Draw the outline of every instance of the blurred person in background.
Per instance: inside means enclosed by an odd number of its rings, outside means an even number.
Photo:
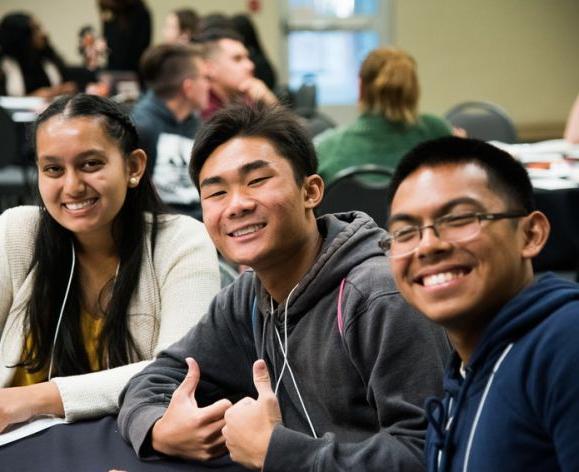
[[[394,168],[404,154],[420,142],[452,134],[451,126],[441,118],[433,115],[418,113],[418,104],[420,93],[416,62],[409,54],[397,48],[379,48],[370,52],[362,64],[359,76],[359,106],[361,113],[355,122],[346,126],[329,130],[319,135],[315,141],[319,162],[319,173],[328,183],[338,171],[349,167],[366,164],[372,164]]]
[[[151,43],[152,27],[151,14],[143,0],[97,0],[102,22],[103,35],[109,49],[108,62],[106,68],[110,70],[131,71],[138,73],[140,56]]]
[[[4,80],[4,89],[1,94],[12,96],[19,96],[32,95],[51,99],[58,95],[76,92],[76,85],[67,79],[67,67],[61,57],[53,48],[41,25],[35,17],[25,12],[13,12],[4,16],[0,22],[0,66]]]
[[[230,17],[222,13],[215,12],[204,16],[200,20],[200,29],[201,33],[202,33],[208,30],[217,29],[223,29],[230,30],[234,29],[232,22]]]
[[[233,27],[238,33],[242,37],[244,45],[249,52],[249,56],[254,65],[254,73],[255,77],[261,80],[267,85],[270,90],[274,90],[277,78],[276,73],[263,49],[255,27],[249,16],[245,14],[239,14],[232,17],[231,21]]]
[[[89,70],[93,70],[102,69],[107,60],[107,45],[105,40],[101,36],[97,35],[92,26],[86,25],[79,30],[78,36],[79,42],[78,47],[78,51],[82,58],[84,66]]]
[[[233,30],[219,29],[208,29],[203,31],[198,38],[201,43],[205,45],[211,85],[209,100],[209,106],[201,113],[204,120],[208,119],[218,110],[233,102],[254,103],[260,101],[270,104],[277,104],[277,98],[262,81],[254,77],[254,65],[240,35]]]
[[[189,44],[161,44],[147,49],[141,59],[141,73],[148,87],[148,91],[133,108],[132,115],[139,133],[140,144],[145,150],[150,159],[150,170],[163,201],[200,219],[199,194],[193,186],[188,173],[188,167],[194,137],[200,124],[199,112],[208,106],[210,85],[208,74],[208,68],[204,59],[202,46]]]
[[[195,10],[188,8],[183,8],[172,11],[166,16],[163,29],[163,35],[165,43],[181,43],[185,44],[190,43],[195,36],[199,33],[199,26],[200,20],[199,16]]]

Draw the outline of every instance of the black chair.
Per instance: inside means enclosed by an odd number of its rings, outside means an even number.
[[[304,118],[303,124],[312,139],[316,136],[320,134],[328,129],[334,128],[337,126],[336,122],[327,115],[321,112],[316,110],[310,115]]]
[[[306,118],[311,117],[318,108],[317,95],[317,86],[315,82],[315,78],[308,74],[307,74],[302,83],[293,96],[293,106],[294,110],[297,114]]]
[[[289,103],[294,112],[303,119],[303,123],[308,132],[310,137],[312,138],[326,130],[337,126],[336,122],[318,109],[317,96],[317,88],[314,77],[307,75],[302,84],[294,93],[289,92],[289,102],[286,98],[286,103]]]
[[[333,179],[327,184],[324,198],[318,209],[318,214],[333,213],[357,210],[362,211],[371,216],[380,227],[384,227],[388,217],[387,191],[393,172],[392,168],[371,164],[367,164],[347,168],[337,173]]]
[[[448,121],[455,127],[463,128],[469,137],[487,141],[494,140],[506,143],[517,143],[517,133],[514,124],[506,112],[499,106],[489,102],[479,101],[469,101],[457,105],[447,112],[445,116]]]
[[[24,159],[21,154],[18,131],[16,124],[6,110],[0,107],[0,141],[1,145],[0,154],[0,213],[6,209],[11,207],[30,202],[32,199],[31,194],[33,175],[33,171],[25,164]]]

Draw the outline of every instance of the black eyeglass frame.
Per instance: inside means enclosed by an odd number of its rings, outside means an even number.
[[[478,218],[479,228],[482,221],[495,221],[503,219],[520,218],[528,216],[529,213],[525,211],[512,211],[510,212],[503,212],[487,213],[481,212],[465,213],[456,215],[448,214],[442,216],[436,219],[432,224],[420,226],[416,225],[410,225],[404,229],[410,228],[418,230],[419,239],[417,244],[413,249],[406,253],[398,255],[391,255],[390,252],[392,241],[396,239],[398,232],[389,233],[377,243],[388,258],[399,258],[407,256],[413,253],[419,245],[422,239],[424,230],[431,227],[437,237],[447,242],[460,242],[478,234],[478,232],[464,239],[447,241],[441,238],[438,226],[442,223],[454,219],[470,217],[474,217]]]

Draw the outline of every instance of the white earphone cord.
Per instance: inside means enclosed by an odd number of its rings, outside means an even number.
[[[50,361],[48,375],[48,380],[50,381],[52,377],[52,372],[54,359],[54,355],[56,343],[64,311],[68,297],[71,284],[74,273],[75,266],[76,260],[75,256],[74,243],[71,243],[72,253],[72,259],[71,268],[68,281],[67,286],[62,304],[60,311],[59,316],[56,327],[52,345]]]
[[[279,346],[284,358],[284,362],[282,368],[275,386],[275,390],[274,392],[276,396],[284,374],[286,366],[289,372],[295,389],[302,408],[311,431],[314,438],[318,438],[314,427],[302,397],[288,359],[288,349],[287,316],[289,301],[291,296],[299,284],[295,285],[286,298],[284,314],[284,340],[283,344],[278,330],[274,324],[275,332]],[[271,311],[273,315],[273,301],[270,296]]]

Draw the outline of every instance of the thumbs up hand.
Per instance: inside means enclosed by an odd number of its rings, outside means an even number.
[[[261,469],[264,463],[271,436],[276,425],[281,423],[282,419],[278,401],[272,389],[267,367],[264,360],[257,360],[253,366],[253,379],[258,395],[257,400],[246,396],[225,412],[225,426],[222,431],[228,449],[233,460],[247,467],[255,469]]]
[[[174,392],[170,403],[162,418],[157,421],[152,428],[151,439],[153,448],[158,452],[187,459],[206,460],[222,455],[226,453],[225,441],[221,433],[224,423],[224,415],[227,409],[231,407],[231,401],[223,399],[203,408],[199,408],[194,394],[200,379],[200,371],[197,362],[191,358],[187,358],[188,371],[184,380]]]

